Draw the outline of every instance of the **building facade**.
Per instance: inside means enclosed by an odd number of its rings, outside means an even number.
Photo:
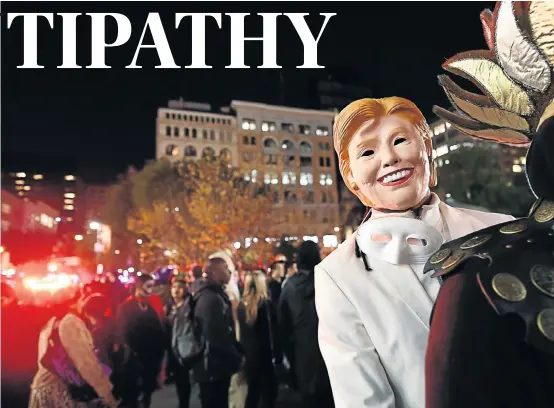
[[[19,172],[2,173],[2,187],[6,189],[24,200],[30,200],[36,202],[43,202],[51,208],[58,212],[57,219],[58,226],[57,230],[61,233],[77,233],[83,231],[84,221],[84,198],[85,184],[83,180],[76,175],[71,173],[33,173],[21,171]]]
[[[187,159],[194,159],[209,155],[223,156],[228,158],[234,166],[238,165],[238,161],[236,137],[236,117],[227,113],[212,113],[210,105],[178,100],[169,101],[168,107],[159,108],[157,114],[156,159],[165,158],[172,161]]]
[[[243,177],[247,181],[263,183],[270,194],[274,204],[273,217],[274,223],[267,228],[275,237],[251,237],[255,239],[278,238],[284,235],[289,241],[315,240],[324,248],[332,249],[338,245],[340,227],[336,167],[332,138],[332,125],[335,116],[334,112],[303,109],[241,101],[232,101],[230,108],[222,113],[211,113],[208,105],[197,105],[195,110],[190,109],[195,105],[189,102],[175,101],[169,107],[158,109],[157,130],[157,158],[183,159],[188,157],[197,158],[207,154],[223,155],[228,156],[234,166],[238,166],[244,173]]]

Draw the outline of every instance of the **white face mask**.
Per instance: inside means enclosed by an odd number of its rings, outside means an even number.
[[[439,231],[420,220],[395,216],[376,219],[371,219],[363,223],[358,230],[356,240],[361,251],[365,253],[368,258],[380,260],[397,265],[422,264],[426,263],[429,257],[440,248],[443,242],[443,238]]]

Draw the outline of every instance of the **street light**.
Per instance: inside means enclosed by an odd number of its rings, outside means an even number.
[[[137,244],[140,245],[144,242],[143,241],[142,239],[137,239]]]
[[[100,223],[96,221],[92,221],[91,223],[90,221],[89,228],[92,230],[99,230],[100,228]]]
[[[83,239],[83,235],[79,234],[77,235],[75,235],[74,239],[77,241],[82,241]]]

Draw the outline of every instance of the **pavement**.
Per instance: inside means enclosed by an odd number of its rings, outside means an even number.
[[[178,408],[178,402],[174,385],[169,385],[158,391],[153,395],[152,408]],[[297,394],[289,388],[281,384],[279,390],[276,408],[299,408],[300,406],[299,400]],[[190,408],[202,408],[199,400],[197,387],[193,387],[191,395]]]

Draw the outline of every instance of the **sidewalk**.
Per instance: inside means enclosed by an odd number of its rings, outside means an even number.
[[[156,392],[153,396],[152,407],[157,408],[179,408],[174,385],[170,385],[161,390]],[[294,391],[282,385],[279,388],[278,400],[277,401],[276,408],[300,408],[299,400]],[[190,404],[190,408],[201,408],[200,402],[198,396],[198,391],[197,387],[193,387]]]

